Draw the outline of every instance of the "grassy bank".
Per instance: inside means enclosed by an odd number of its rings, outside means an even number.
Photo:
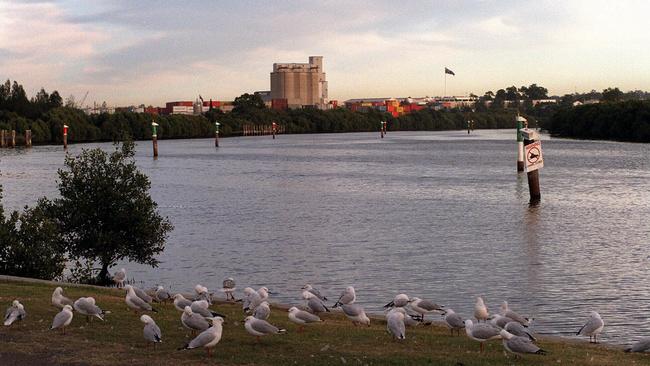
[[[599,345],[563,341],[556,339],[544,339],[538,344],[550,354],[546,356],[530,355],[516,361],[512,356],[506,358],[500,341],[488,342],[485,353],[480,356],[478,343],[463,335],[452,337],[446,328],[435,325],[407,329],[407,340],[399,342],[391,340],[385,329],[385,322],[380,319],[373,319],[371,327],[355,327],[338,312],[325,317],[326,322],[307,327],[304,333],[298,333],[296,324],[289,323],[285,309],[273,308],[271,323],[287,328],[287,334],[263,337],[259,345],[243,328],[241,304],[218,304],[213,307],[227,316],[222,340],[215,349],[212,358],[208,359],[203,350],[176,351],[191,338],[180,322],[180,313],[169,303],[155,306],[160,313],[151,314],[162,330],[163,343],[154,349],[146,345],[142,336],[143,325],[134,313],[127,311],[122,291],[84,286],[63,286],[65,295],[73,299],[83,296],[93,296],[104,311],[110,311],[104,323],[97,319],[88,325],[84,317],[76,314],[65,335],[49,329],[52,319],[58,310],[51,305],[50,298],[55,285],[42,282],[32,283],[0,279],[0,303],[2,312],[16,297],[24,304],[28,315],[27,319],[10,327],[0,327],[0,364],[27,365],[184,365],[207,364],[232,365],[285,365],[289,364],[332,365],[405,365],[418,364],[453,365],[494,365],[513,364],[522,365],[557,364],[572,365],[585,364],[596,365],[639,364],[650,365],[650,355],[625,354],[622,350]]]

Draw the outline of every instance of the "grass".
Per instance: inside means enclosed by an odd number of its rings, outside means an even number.
[[[437,325],[408,328],[406,341],[393,341],[385,329],[385,321],[373,318],[371,327],[355,327],[339,313],[327,314],[325,322],[308,326],[303,333],[297,333],[297,326],[288,320],[286,310],[272,306],[271,323],[287,329],[287,334],[262,337],[260,344],[243,329],[243,315],[240,304],[218,304],[212,307],[227,316],[222,339],[215,349],[211,358],[207,358],[205,350],[178,351],[190,339],[189,332],[180,324],[180,313],[169,303],[155,306],[159,312],[151,314],[162,330],[163,343],[154,349],[146,345],[142,335],[143,324],[139,320],[139,316],[126,309],[123,292],[119,290],[75,285],[63,286],[65,295],[73,299],[83,296],[94,296],[101,308],[110,312],[103,323],[97,319],[89,324],[77,313],[65,335],[49,329],[52,319],[58,310],[51,305],[50,298],[55,285],[46,283],[32,283],[0,279],[0,311],[4,311],[13,299],[19,299],[24,305],[28,314],[25,320],[12,326],[0,328],[0,364],[27,365],[175,365],[306,365],[538,365],[542,364],[565,365],[650,365],[650,354],[626,354],[621,349],[600,345],[554,339],[542,339],[538,345],[549,352],[548,356],[529,355],[517,360],[511,355],[506,358],[500,341],[488,342],[485,354],[479,354],[479,344],[463,335],[452,337],[447,329]]]

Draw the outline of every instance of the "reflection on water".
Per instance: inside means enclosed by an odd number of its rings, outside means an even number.
[[[276,301],[299,302],[300,287],[309,281],[333,297],[348,285],[355,285],[360,302],[376,313],[399,291],[448,305],[467,317],[471,315],[475,296],[483,295],[491,311],[497,311],[501,301],[507,300],[513,309],[536,318],[535,331],[570,336],[584,323],[590,310],[598,310],[606,322],[604,340],[621,343],[650,332],[650,322],[644,311],[649,297],[648,250],[648,145],[548,139],[544,140],[545,167],[540,173],[542,202],[530,207],[526,174],[516,174],[516,145],[514,131],[475,131],[470,135],[457,131],[430,133],[392,132],[383,140],[376,134],[305,135],[224,139],[216,151],[212,139],[159,141],[160,159],[152,160],[150,142],[138,143],[137,164],[151,179],[153,196],[163,214],[170,217],[175,227],[157,270],[126,262],[130,275],[150,286],[159,283],[187,292],[198,282],[216,290],[226,276],[235,277],[239,287],[265,285],[277,294]],[[15,209],[34,202],[41,195],[56,195],[56,170],[63,166],[63,151],[58,145],[27,150],[0,150],[0,167],[6,207]],[[77,154],[83,146],[112,149],[110,144],[70,145],[70,153]]]

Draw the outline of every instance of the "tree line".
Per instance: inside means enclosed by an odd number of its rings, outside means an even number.
[[[638,142],[650,142],[650,101],[633,100],[615,101],[571,107],[563,106],[555,112],[551,119],[541,125],[553,135],[561,137],[588,139],[599,139]]]

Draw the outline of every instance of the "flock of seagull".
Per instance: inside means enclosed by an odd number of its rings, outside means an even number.
[[[537,340],[528,327],[534,320],[521,315],[509,308],[508,303],[504,301],[500,308],[500,314],[490,314],[482,298],[477,296],[473,314],[477,322],[463,318],[453,310],[429,301],[399,293],[392,301],[385,305],[387,329],[394,339],[402,340],[406,338],[406,328],[423,324],[426,314],[441,314],[453,337],[455,330],[459,336],[463,328],[468,338],[479,342],[481,353],[484,349],[484,342],[501,338],[505,350],[516,355],[531,354],[543,355],[547,353],[535,344]],[[122,267],[113,277],[117,287],[125,289],[125,304],[136,312],[157,312],[152,303],[172,301],[175,308],[181,312],[180,320],[183,326],[191,331],[194,338],[178,350],[201,348],[206,349],[208,356],[222,338],[224,315],[210,309],[212,302],[212,295],[206,287],[199,284],[194,287],[195,295],[190,300],[179,293],[172,295],[160,285],[149,293],[126,283],[126,271]],[[244,322],[245,330],[259,341],[261,336],[285,333],[287,331],[267,322],[271,312],[268,300],[270,292],[265,286],[257,290],[249,287],[244,289],[244,299],[234,300],[235,282],[231,277],[223,281],[223,290],[228,301],[241,301],[243,310],[247,315]],[[53,319],[50,329],[60,329],[64,335],[65,330],[71,323],[75,312],[86,317],[86,322],[96,318],[103,321],[106,314],[96,303],[93,297],[82,297],[74,301],[64,296],[62,287],[56,287],[51,298],[52,305],[60,309]],[[325,303],[329,300],[310,284],[301,287],[302,309],[295,306],[288,309],[288,319],[299,326],[298,332],[302,332],[305,325],[322,322],[319,314],[331,311]],[[349,286],[343,290],[333,307],[340,307],[345,316],[356,326],[363,325],[370,326],[370,320],[362,306],[356,303],[355,287]],[[590,337],[590,343],[598,343],[597,338],[604,328],[604,323],[598,312],[592,311],[587,322],[576,334]],[[162,342],[162,332],[151,316],[144,314],[139,319],[144,324],[143,336],[146,341],[154,344]],[[5,313],[4,325],[9,326],[25,318],[27,314],[23,305],[15,299]],[[641,340],[624,351],[628,352],[642,352],[650,350],[650,337]]]

